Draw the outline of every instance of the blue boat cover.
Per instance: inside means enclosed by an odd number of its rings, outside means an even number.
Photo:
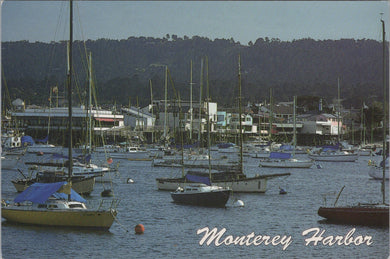
[[[211,186],[211,182],[209,177],[200,176],[194,175],[186,174],[186,179],[193,182],[203,183],[207,185]]]
[[[41,143],[45,143],[48,142],[49,136],[48,134],[44,139],[35,139],[35,142]]]
[[[232,143],[221,143],[216,145],[218,146],[216,147],[221,148],[229,148],[235,145]]]
[[[294,146],[292,145],[281,145],[280,150],[285,151],[292,151],[294,148]]]
[[[329,151],[335,151],[339,150],[341,146],[339,142],[338,144],[334,145],[330,145],[318,146],[321,147],[324,152]]]
[[[68,194],[62,193],[55,193],[64,185],[68,183],[64,180],[63,182],[47,183],[34,183],[21,193],[14,199],[14,202],[18,203],[26,201],[30,201],[36,203],[43,204],[49,199],[50,195],[51,197],[54,193],[56,198],[62,198],[66,199]],[[83,202],[87,202],[82,197],[73,190],[71,190],[71,199],[76,201]]]
[[[23,147],[29,145],[34,145],[35,143],[34,139],[30,136],[22,136],[21,140],[21,144]]]
[[[289,153],[275,152],[271,152],[269,158],[276,159],[287,159],[291,158],[291,154]]]
[[[182,144],[184,145],[178,144],[174,145],[170,145],[171,148],[181,149],[183,146],[183,149],[194,149],[199,147],[199,142],[196,142],[192,144]]]

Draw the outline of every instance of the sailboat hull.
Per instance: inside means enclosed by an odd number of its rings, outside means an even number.
[[[37,211],[20,208],[7,208],[3,207],[1,211],[2,217],[8,220],[6,221],[25,224],[61,227],[78,227],[108,230],[112,225],[117,212],[116,210],[104,211],[94,211],[70,210]]]
[[[265,193],[267,185],[267,178],[259,177],[250,178],[237,180],[231,181],[233,180],[227,181],[217,181],[213,180],[213,185],[224,187],[228,187],[234,191],[232,192],[237,192],[260,193]],[[179,187],[183,188],[190,183],[185,183],[184,178],[160,178],[156,180],[158,189],[161,190],[174,191]]]
[[[226,204],[229,198],[231,191],[232,190],[222,190],[220,191],[205,192],[193,193],[171,193],[171,196],[175,203],[179,203],[184,204],[201,206],[216,207],[225,207]]]
[[[259,166],[263,167],[282,168],[310,168],[313,164],[314,163],[310,160],[301,160],[293,159],[290,159],[286,160],[265,160],[260,162]]]
[[[318,211],[318,215],[325,218],[331,222],[336,223],[356,225],[384,226],[389,226],[389,206],[355,206],[353,207],[320,207]]]
[[[328,162],[353,162],[357,161],[358,157],[358,154],[328,154],[330,155],[324,154],[319,154],[321,155],[315,154],[310,154],[308,157],[313,160],[317,161]]]
[[[371,178],[378,180],[382,180],[383,178],[383,167],[373,166],[371,166],[368,173]],[[388,180],[389,180],[389,169],[390,168],[386,167],[385,174],[385,179]]]

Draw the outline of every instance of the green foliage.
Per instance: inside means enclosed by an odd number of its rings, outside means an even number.
[[[190,69],[190,61],[193,60],[193,100],[199,100],[200,58],[207,56],[209,61],[209,81],[211,98],[221,106],[233,106],[237,92],[238,54],[241,55],[242,86],[243,102],[259,102],[269,98],[269,89],[272,88],[275,102],[292,100],[292,95],[312,97],[301,99],[314,108],[318,107],[318,97],[330,101],[337,96],[337,78],[341,77],[341,94],[344,106],[360,107],[364,99],[380,100],[382,91],[382,50],[381,43],[373,40],[358,40],[350,39],[317,41],[312,39],[305,39],[283,42],[277,39],[261,38],[246,46],[231,39],[217,39],[213,41],[207,38],[197,36],[180,38],[176,35],[168,35],[164,38],[129,37],[125,40],[100,39],[95,41],[74,42],[74,65],[76,90],[81,98],[80,103],[84,103],[87,82],[86,50],[91,51],[93,58],[93,71],[99,104],[107,104],[128,105],[131,98],[133,106],[137,97],[141,106],[147,105],[150,101],[149,79],[152,80],[154,99],[164,99],[164,67],[151,65],[156,64],[168,66],[176,91],[180,93],[181,99],[189,99]],[[11,98],[21,98],[29,104],[47,104],[50,87],[57,84],[61,93],[66,93],[65,85],[66,79],[66,42],[47,43],[20,41],[18,42],[3,42],[2,47],[2,63]],[[173,98],[173,87],[170,81],[169,88],[169,97]]]

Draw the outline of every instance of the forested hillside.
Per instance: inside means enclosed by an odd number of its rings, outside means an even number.
[[[261,38],[247,46],[230,39],[220,39],[212,40],[202,37],[182,38],[168,35],[162,39],[139,37],[131,37],[125,40],[100,39],[95,41],[75,42],[73,47],[74,53],[74,64],[76,75],[75,100],[81,102],[85,99],[87,80],[87,68],[86,53],[91,51],[94,80],[99,104],[135,105],[138,99],[139,105],[146,105],[150,99],[150,87],[149,80],[151,79],[154,99],[163,99],[165,71],[163,65],[167,65],[169,70],[169,95],[172,99],[175,91],[180,94],[180,99],[188,99],[190,86],[190,62],[193,61],[193,77],[194,99],[198,99],[200,76],[201,58],[207,57],[208,63],[204,60],[204,88],[208,74],[211,98],[223,106],[231,106],[236,99],[238,82],[238,55],[241,54],[242,90],[244,101],[258,102],[269,98],[269,89],[272,88],[275,101],[290,101],[294,95],[322,96],[329,102],[337,96],[337,78],[340,78],[341,95],[344,100],[343,104],[348,107],[360,107],[363,101],[367,103],[382,98],[382,43],[372,40],[357,40],[349,39],[320,41],[309,39],[295,40],[291,42],[283,42],[277,39]],[[9,99],[21,98],[28,104],[48,104],[50,87],[58,86],[60,94],[65,91],[67,59],[66,54],[66,42],[55,42],[49,43],[20,41],[20,42],[2,42],[3,98],[9,91]]]

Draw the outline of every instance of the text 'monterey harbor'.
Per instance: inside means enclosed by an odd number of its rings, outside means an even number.
[[[219,230],[216,228],[210,229],[208,226],[197,230],[197,235],[204,235],[199,242],[199,245],[205,245],[209,246],[212,245],[219,246],[223,245],[227,246],[231,245],[248,246],[258,246],[263,245],[267,246],[269,245],[276,246],[280,245],[284,251],[293,241],[291,235],[276,235],[272,236],[268,235],[258,235],[253,232],[247,235],[236,236],[230,235],[225,235],[226,231],[226,227]],[[341,246],[346,246],[353,245],[358,246],[364,244],[368,246],[373,243],[371,236],[354,235],[356,230],[354,227],[344,235],[325,235],[326,230],[314,227],[303,231],[302,236],[306,237],[304,240],[306,246],[318,246],[316,245],[332,246],[336,245]]]

